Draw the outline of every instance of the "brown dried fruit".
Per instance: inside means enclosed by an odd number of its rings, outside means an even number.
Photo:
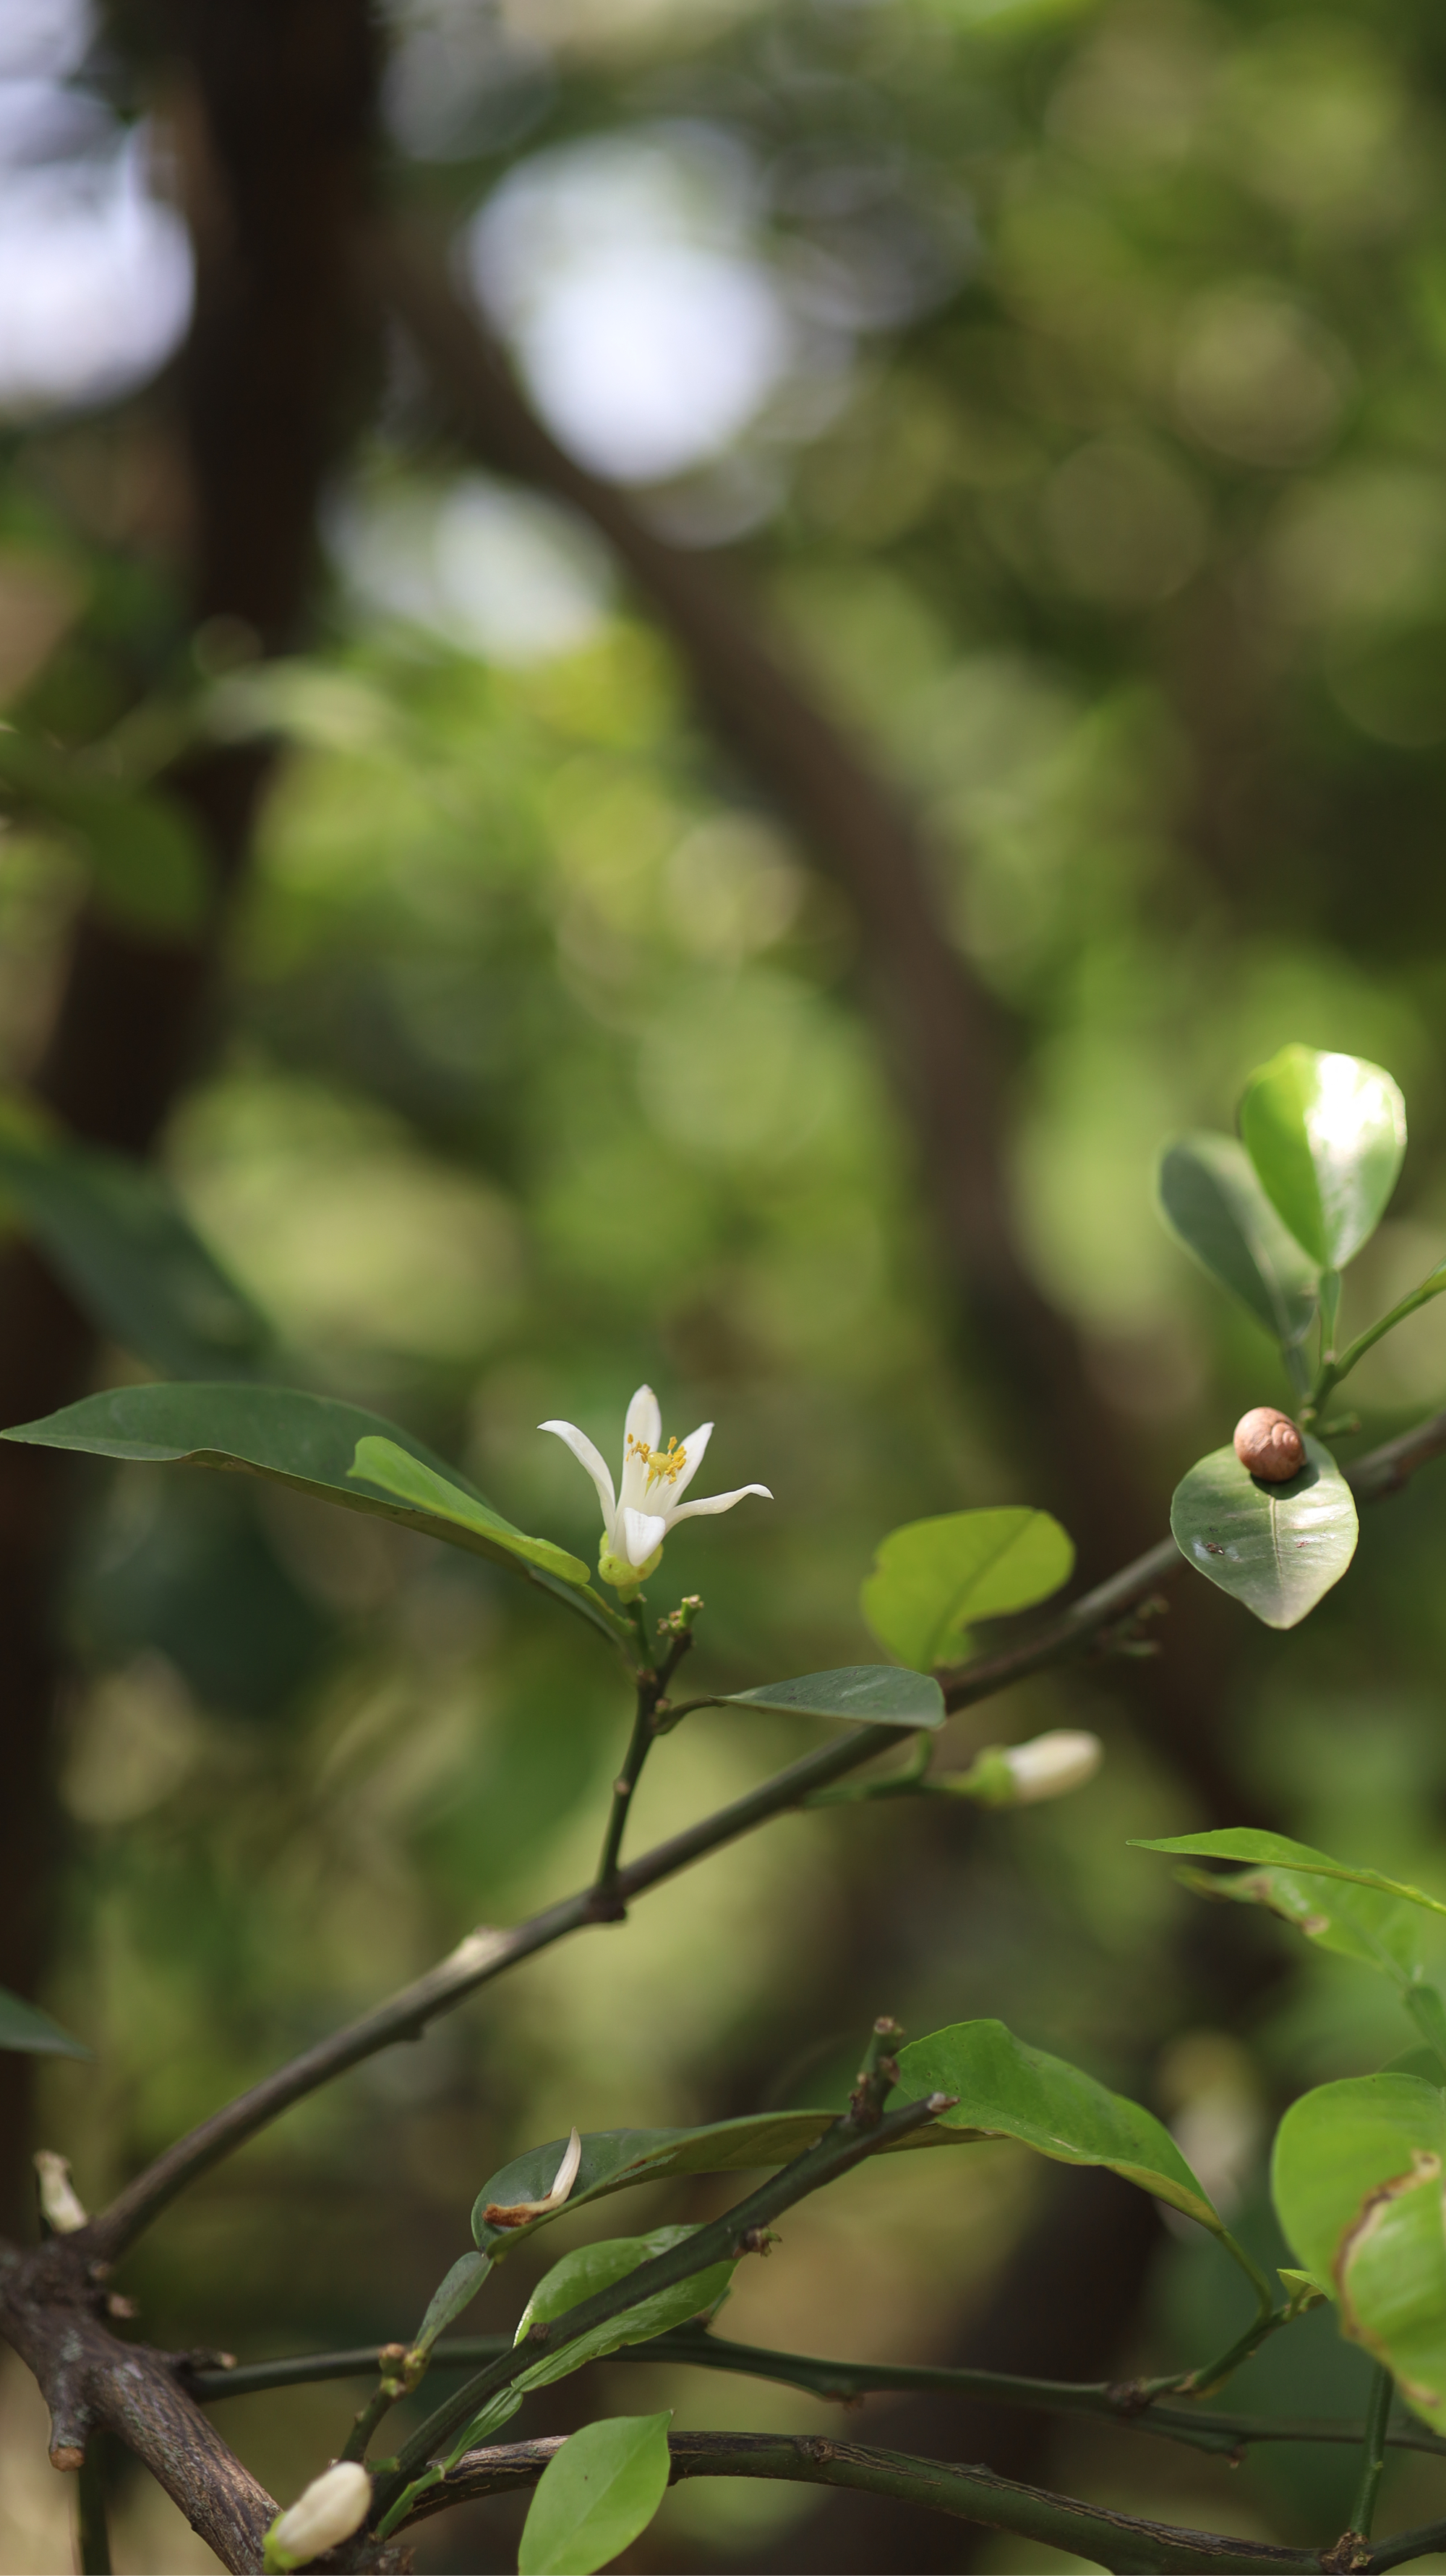
[[[1293,1477],[1306,1462],[1304,1439],[1295,1423],[1276,1407],[1258,1406],[1247,1412],[1236,1425],[1233,1440],[1236,1457],[1258,1480],[1281,1483]]]

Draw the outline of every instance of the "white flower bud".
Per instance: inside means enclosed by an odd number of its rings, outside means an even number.
[[[65,2234],[77,2231],[88,2224],[87,2213],[73,2187],[69,2163],[63,2156],[51,2149],[36,2150],[33,2161],[38,2178],[40,2204],[45,2220],[55,2234]]]
[[[295,2503],[275,2519],[265,2538],[264,2565],[270,2576],[285,2576],[285,2572],[305,2566],[352,2535],[363,2523],[371,2503],[372,2479],[361,2464],[342,2460],[314,2480]]]
[[[1054,1730],[1017,1746],[1002,1748],[1002,1757],[1012,1776],[1016,1801],[1030,1803],[1063,1795],[1092,1779],[1103,1759],[1103,1747],[1097,1735],[1081,1730]]]

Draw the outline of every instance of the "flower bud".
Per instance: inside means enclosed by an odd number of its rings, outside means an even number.
[[[314,2480],[291,2507],[277,2516],[265,2536],[264,2566],[269,2576],[287,2576],[287,2572],[307,2565],[351,2536],[362,2525],[370,2506],[373,2481],[361,2464],[342,2460]]]
[[[1304,1439],[1295,1423],[1276,1407],[1256,1406],[1241,1417],[1234,1430],[1233,1445],[1238,1460],[1257,1479],[1271,1483],[1289,1481],[1306,1462]]]
[[[69,2234],[88,2225],[87,2213],[73,2187],[69,2163],[63,2156],[52,2150],[37,2150],[33,2160],[38,2179],[40,2206],[45,2220],[54,2234]]]
[[[1016,1803],[1032,1803],[1062,1795],[1086,1783],[1099,1769],[1104,1751],[1098,1736],[1083,1730],[1054,1730],[1019,1745],[1002,1749],[1002,1758],[1012,1777]]]

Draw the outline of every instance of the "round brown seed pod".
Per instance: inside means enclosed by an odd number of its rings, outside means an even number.
[[[1258,1480],[1283,1483],[1295,1475],[1305,1463],[1306,1452],[1302,1435],[1294,1422],[1276,1407],[1258,1406],[1247,1412],[1236,1425],[1232,1441],[1237,1458]]]

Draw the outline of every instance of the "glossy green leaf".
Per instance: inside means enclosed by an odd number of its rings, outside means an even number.
[[[957,2097],[957,2107],[939,2114],[938,2126],[984,2136],[1016,2138],[1050,2158],[1068,2163],[1106,2166],[1224,2237],[1224,2227],[1207,2194],[1162,2124],[1142,2106],[1114,2093],[1069,2063],[1023,2044],[997,2019],[966,2021],[907,2044],[898,2054],[901,2087],[909,2095],[940,2090]]]
[[[651,2522],[668,2487],[670,2472],[668,2436],[671,2410],[654,2415],[597,2420],[570,2436],[548,2464],[532,2497],[519,2546],[519,2576],[591,2576],[632,2544]]]
[[[514,2339],[520,2345],[535,2324],[550,2323],[616,2283],[647,2262],[685,2242],[697,2227],[673,2224],[636,2237],[600,2241],[571,2250],[552,2267],[534,2291],[519,2322]],[[537,2366],[546,2377],[525,2376],[526,2387],[541,2385],[560,2374],[561,2365],[570,2370],[624,2346],[645,2340],[716,2307],[730,2286],[736,2263],[724,2260],[660,2292],[601,2325]]]
[[[453,2456],[493,2436],[529,2395],[620,2349],[656,2338],[701,2315],[710,2316],[728,2292],[736,2264],[724,2260],[651,2295],[540,2358],[484,2404],[463,2432]],[[581,2248],[560,2260],[539,2286],[520,2320],[515,2340],[519,2345],[534,2326],[549,2324],[697,2232],[694,2226],[669,2226],[641,2236]]]
[[[80,846],[91,872],[97,904],[124,923],[156,937],[180,937],[195,931],[205,919],[213,897],[214,874],[198,830],[185,806],[162,790],[124,785],[10,726],[0,732],[0,786],[10,798],[61,826]]]
[[[1293,2104],[1280,2124],[1273,2157],[1272,2185],[1279,2221],[1300,2263],[1336,2297],[1342,2334],[1365,2347],[1392,2370],[1402,2398],[1438,2432],[1446,2433],[1446,2201],[1442,2191],[1446,2161],[1446,2101],[1438,2087],[1409,2074],[1383,2074],[1320,2086]]]
[[[565,2204],[515,2225],[487,2217],[489,2210],[511,2210],[540,2200],[551,2190],[568,2142],[557,2138],[523,2153],[493,2175],[478,2196],[472,2218],[474,2238],[496,2259],[536,2230],[596,2199],[642,2184],[693,2175],[743,2172],[782,2165],[816,2142],[838,2117],[836,2110],[808,2109],[746,2116],[692,2129],[620,2130],[583,2135],[578,2173]],[[887,2153],[968,2143],[960,2134],[935,2122],[906,2134]]]
[[[1329,1451],[1307,1434],[1307,1464],[1288,1482],[1270,1485],[1252,1476],[1228,1446],[1200,1459],[1176,1487],[1171,1506],[1171,1531],[1186,1561],[1276,1630],[1296,1626],[1347,1570],[1357,1545],[1358,1525],[1354,1498]]]
[[[163,1176],[143,1163],[35,1135],[24,1137],[0,1133],[0,1193],[77,1302],[103,1333],[166,1373],[188,1379],[246,1378],[271,1349],[268,1324],[203,1244]]]
[[[617,1639],[620,1623],[573,1575],[565,1578],[524,1552],[540,1546],[494,1514],[484,1498],[406,1432],[357,1406],[301,1391],[261,1385],[165,1384],[114,1389],[0,1434],[8,1439],[144,1463],[182,1463],[258,1473],[351,1509],[378,1514],[504,1564],[583,1611],[608,1637]],[[358,1444],[375,1437],[417,1460],[450,1494],[462,1494],[476,1509],[475,1525],[402,1498],[353,1474]],[[559,1549],[557,1556],[584,1576],[587,1570]]]
[[[1198,1133],[1183,1137],[1166,1149],[1159,1168],[1158,1195],[1165,1218],[1183,1245],[1212,1276],[1235,1295],[1279,1345],[1291,1347],[1303,1338],[1316,1314],[1316,1267],[1280,1218],[1260,1184],[1245,1148],[1236,1139],[1222,1134]]]
[[[1176,1838],[1133,1838],[1131,1847],[1191,1858],[1214,1858],[1283,1867],[1309,1878],[1341,1880],[1381,1893],[1446,1917],[1446,1903],[1406,1882],[1398,1882],[1373,1870],[1345,1863],[1280,1834],[1249,1828],[1226,1828]]]
[[[769,1709],[867,1724],[886,1724],[911,1729],[941,1727],[946,1712],[940,1687],[930,1676],[889,1666],[864,1666],[808,1675],[725,1696],[718,1704]]]
[[[492,2269],[490,2257],[478,2250],[469,2249],[451,2267],[431,2299],[413,2341],[412,2350],[429,2351],[437,2339],[463,2313],[480,2291]]]
[[[359,1440],[350,1476],[411,1506],[415,1511],[450,1522],[572,1584],[587,1584],[590,1571],[586,1563],[551,1542],[519,1533],[488,1506],[391,1439],[372,1435]]]
[[[1291,1044],[1253,1075],[1240,1104],[1240,1133],[1263,1188],[1299,1245],[1321,1267],[1341,1270],[1375,1230],[1394,1189],[1406,1144],[1405,1108],[1398,1086],[1386,1071],[1360,1058]]]
[[[0,1988],[0,2051],[55,2055],[87,2060],[92,2053],[86,2046],[72,2037],[42,2009]]]
[[[970,1622],[1018,1611],[1046,1599],[1068,1580],[1074,1564],[1074,1546],[1065,1530],[1047,1513],[1022,1506],[949,1513],[909,1523],[891,1532],[878,1546],[874,1569],[861,1588],[861,1610],[873,1634],[903,1664],[924,1672],[967,1651],[964,1631]]]

